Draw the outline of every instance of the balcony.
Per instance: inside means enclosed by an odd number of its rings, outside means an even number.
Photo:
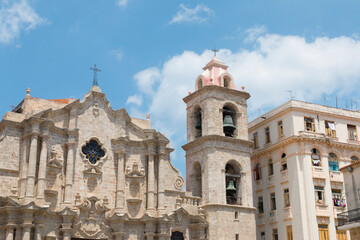
[[[285,171],[281,171],[280,174],[280,181],[281,183],[285,183],[289,181],[288,172],[288,170],[283,170]]]
[[[265,223],[265,221],[263,213],[258,213],[257,224],[258,225],[264,225]]]
[[[308,131],[299,131],[299,136],[307,138],[318,138],[316,139],[320,138],[325,139],[326,137],[324,133],[319,133]]]
[[[342,182],[344,181],[343,178],[342,172],[338,171],[329,171],[330,179],[330,181],[335,182]]]
[[[261,180],[257,180],[255,183],[255,191],[258,192],[262,190],[263,188],[262,184],[262,180],[260,179]]]
[[[346,210],[347,209],[343,207],[339,207],[335,206],[333,207],[334,209],[333,208],[334,212],[334,217],[337,218],[339,214],[341,214],[345,212]]]
[[[316,215],[319,216],[329,217],[330,216],[329,212],[328,205],[322,204],[316,204]]]
[[[352,210],[338,214],[338,226],[341,226],[354,223],[360,221],[360,208],[359,208]]]
[[[274,210],[270,212],[270,217],[269,221],[270,223],[274,223],[277,222],[277,215],[276,210]]]
[[[275,183],[275,179],[274,175],[272,175],[268,177],[267,180],[267,188],[269,188],[274,187]]]
[[[312,166],[312,176],[313,178],[322,179],[326,179],[326,175],[323,169],[323,167],[317,166]]]
[[[287,207],[283,209],[283,219],[286,220],[290,219],[292,218],[292,214],[291,207]]]

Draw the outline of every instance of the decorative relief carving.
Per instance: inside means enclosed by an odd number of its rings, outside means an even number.
[[[58,168],[62,168],[63,166],[63,157],[59,156],[59,151],[57,151],[55,146],[52,146],[52,148],[50,154],[50,160],[49,160],[47,165],[50,167]]]
[[[93,111],[94,116],[97,117],[99,116],[99,103],[95,102],[94,104]]]
[[[77,238],[100,239],[111,239],[111,230],[105,217],[105,213],[110,210],[107,206],[108,204],[108,200],[106,196],[101,200],[94,196],[84,200],[82,203],[76,206],[77,210],[77,216],[74,222],[74,236]],[[78,194],[76,197],[76,202],[80,201],[80,197]]]
[[[145,169],[142,167],[139,171],[139,166],[137,161],[134,161],[132,166],[132,170],[131,167],[128,165],[126,168],[126,177],[133,178],[141,178],[145,177]]]
[[[177,190],[180,190],[184,187],[185,183],[184,179],[180,176],[178,176],[175,181],[174,185]]]

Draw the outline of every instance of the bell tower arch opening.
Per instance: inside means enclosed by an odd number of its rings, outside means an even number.
[[[227,104],[223,107],[222,111],[223,115],[223,133],[228,137],[233,137],[236,135],[237,123],[237,112],[235,107],[230,105],[231,104]]]
[[[240,176],[241,169],[239,164],[235,161],[231,161],[226,164],[225,169],[225,174],[226,190],[225,188],[226,194],[226,202],[227,204],[236,205],[241,205],[241,174]]]
[[[197,107],[196,105],[194,113],[195,125],[194,129],[195,133],[195,138],[198,138],[202,136],[202,118],[201,109],[198,105]]]

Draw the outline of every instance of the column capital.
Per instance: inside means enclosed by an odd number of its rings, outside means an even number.
[[[36,138],[40,136],[40,130],[38,129],[32,129],[30,133],[29,133],[31,136],[31,138]]]
[[[73,139],[69,139],[66,143],[67,146],[70,147],[74,147],[76,143],[77,142]]]
[[[156,152],[152,150],[149,150],[147,153],[148,156],[153,158],[156,154]]]
[[[5,226],[4,224],[4,229],[8,230],[12,229],[12,230],[16,228],[17,225],[15,224],[6,224]]]

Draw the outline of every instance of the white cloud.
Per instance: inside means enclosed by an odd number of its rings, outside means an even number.
[[[131,96],[127,99],[126,104],[126,105],[129,104],[134,104],[140,106],[142,105],[142,102],[143,100],[141,95],[136,94],[136,95]]]
[[[152,67],[154,68],[149,68],[137,73],[134,77],[134,78],[136,81],[140,91],[147,94],[151,95],[154,94],[153,85],[161,80],[161,74],[158,68]]]
[[[123,55],[122,51],[118,49],[115,49],[111,51],[111,55],[112,53],[119,61],[122,60],[123,56]]]
[[[8,43],[18,37],[22,31],[28,32],[32,29],[41,24],[47,23],[47,21],[39,16],[31,7],[26,0],[21,0],[20,2],[16,2],[11,5],[9,5],[8,1],[3,1],[2,4],[3,5],[0,10],[0,43]]]
[[[247,43],[253,42],[259,38],[262,35],[267,32],[267,30],[265,26],[258,26],[246,30],[247,36],[245,39],[245,42],[249,42]]]
[[[236,85],[239,90],[243,85],[251,95],[249,102],[249,115],[254,118],[258,113],[258,109],[268,109],[281,104],[289,99],[288,90],[292,90],[297,99],[311,101],[321,100],[324,94],[355,94],[360,87],[360,40],[343,36],[335,38],[319,37],[310,42],[299,36],[270,34],[260,33],[253,38],[255,45],[253,50],[242,49],[236,52],[224,49],[219,50],[218,57],[229,66],[229,72],[234,76]],[[134,78],[138,81],[139,91],[144,93],[151,88],[149,111],[152,117],[152,127],[166,134],[172,141],[172,146],[176,148],[175,159],[183,159],[183,153],[180,147],[186,140],[186,106],[181,99],[190,91],[194,91],[196,77],[202,72],[202,68],[212,57],[212,53],[209,49],[200,54],[187,51],[170,59],[160,68],[148,68],[136,74]],[[158,82],[157,87],[154,86],[154,82]]]
[[[128,3],[128,0],[118,0],[117,2],[118,6],[122,7],[126,7]]]
[[[179,10],[169,23],[171,24],[176,23],[181,23],[185,22],[192,23],[190,22],[198,23],[202,23],[207,22],[210,17],[214,15],[213,10],[202,4],[195,5],[197,6],[193,8],[187,8],[184,4],[180,4],[179,6]]]

